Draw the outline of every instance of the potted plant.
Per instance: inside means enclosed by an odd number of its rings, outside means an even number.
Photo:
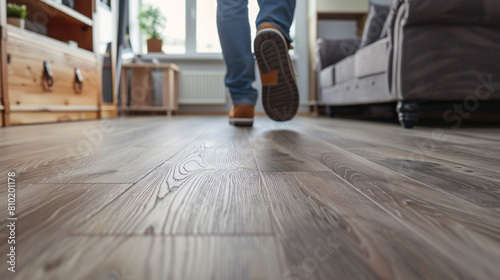
[[[139,15],[139,26],[142,31],[146,34],[148,38],[147,43],[148,49],[148,53],[155,52],[162,52],[162,40],[160,34],[163,29],[166,25],[166,19],[161,12],[159,8],[151,5],[143,5],[142,10]]]
[[[24,29],[25,24],[25,20],[27,12],[27,8],[26,5],[19,5],[11,3],[7,3],[7,22],[12,25],[16,26],[22,29]]]

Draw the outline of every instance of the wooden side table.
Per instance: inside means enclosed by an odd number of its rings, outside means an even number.
[[[169,117],[173,112],[178,110],[179,79],[180,69],[177,65],[173,64],[165,63],[156,64],[152,63],[128,63],[122,65],[122,71],[120,89],[120,94],[121,98],[120,105],[121,110],[128,111],[165,111]],[[152,75],[154,71],[162,71],[162,103],[160,107],[153,104],[153,96],[154,82]],[[131,73],[130,88],[127,73],[130,69]]]

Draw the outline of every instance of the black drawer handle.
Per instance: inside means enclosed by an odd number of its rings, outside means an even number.
[[[83,89],[83,80],[84,82],[83,76],[80,69],[78,67],[76,68],[75,69],[75,76],[74,89],[77,94],[81,94]]]
[[[51,70],[50,65],[47,60],[43,62],[44,67],[43,80],[43,86],[46,91],[52,91],[52,89],[54,85],[54,81],[53,74]]]

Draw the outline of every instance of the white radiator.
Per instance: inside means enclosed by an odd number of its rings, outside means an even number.
[[[179,104],[226,104],[226,92],[227,90],[224,83],[225,72],[193,71],[182,71],[180,75]]]

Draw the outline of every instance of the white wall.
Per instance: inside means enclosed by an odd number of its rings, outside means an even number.
[[[318,23],[318,29],[317,31],[318,37],[334,39],[347,38],[356,37],[357,27],[355,20],[350,21],[344,20],[320,20]],[[371,0],[370,3],[382,5],[389,5],[393,0]],[[337,1],[329,1],[331,4]],[[358,2],[358,6],[361,4]],[[318,1],[318,3],[322,1]],[[332,6],[329,7],[332,8]]]
[[[357,26],[356,21],[352,20],[319,20],[318,23],[317,36],[321,38],[337,39],[348,38],[352,38],[356,36]]]
[[[365,12],[368,7],[369,0],[316,0],[317,11],[325,11],[346,12]]]
[[[386,5],[390,5],[392,1],[393,0],[371,0],[370,2],[375,4]]]

